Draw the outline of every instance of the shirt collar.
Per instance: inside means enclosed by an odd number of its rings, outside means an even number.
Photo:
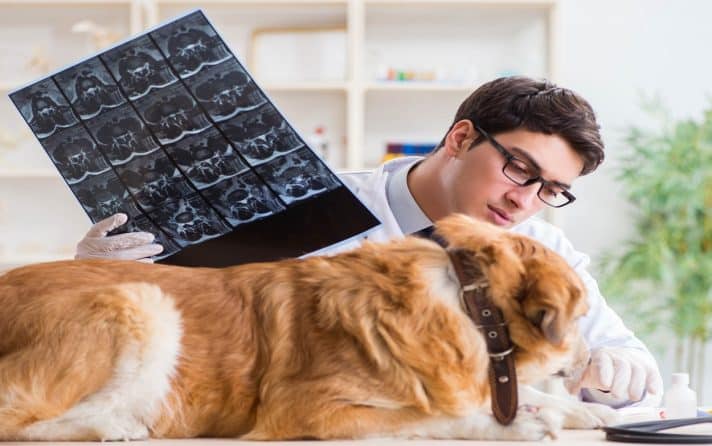
[[[425,215],[415,200],[407,185],[407,178],[409,171],[423,158],[414,158],[413,162],[404,165],[388,176],[386,186],[386,197],[390,208],[402,232],[407,235],[421,230],[432,225],[432,221]]]

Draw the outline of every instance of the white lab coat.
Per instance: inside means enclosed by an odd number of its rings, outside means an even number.
[[[510,230],[534,238],[563,257],[581,277],[587,289],[589,308],[588,313],[579,321],[579,327],[590,349],[602,347],[629,347],[641,350],[647,354],[653,362],[657,363],[644,345],[624,324],[621,319],[607,304],[600,292],[596,280],[585,270],[590,262],[589,256],[575,250],[572,245],[560,229],[536,217],[532,217]],[[385,241],[404,236],[388,204],[386,196],[386,183],[388,176],[397,170],[414,162],[414,157],[403,157],[381,165],[376,171],[343,173],[339,175],[342,180],[383,223],[382,227],[368,234],[366,238],[372,241]],[[357,240],[341,246],[333,252],[351,249],[358,246],[361,240]]]

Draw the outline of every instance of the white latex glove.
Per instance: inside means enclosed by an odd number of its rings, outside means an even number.
[[[654,361],[642,351],[634,348],[624,347],[602,347],[591,352],[591,360],[586,369],[575,377],[566,382],[567,389],[573,393],[578,393],[582,389],[586,389],[595,401],[612,406],[623,405],[640,401],[645,397],[644,405],[658,405],[662,396],[663,388],[662,378]]]
[[[138,260],[143,262],[152,263],[150,257],[163,251],[163,247],[159,244],[153,243],[155,236],[148,232],[133,232],[107,236],[107,233],[126,223],[128,219],[127,214],[118,213],[94,224],[77,246],[76,259],[101,259],[124,260]]]

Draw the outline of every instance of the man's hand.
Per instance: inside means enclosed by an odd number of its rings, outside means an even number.
[[[650,399],[650,404],[655,405],[659,403],[663,388],[662,379],[655,363],[648,355],[638,349],[626,347],[602,347],[591,352],[591,360],[587,368],[579,375],[566,381],[566,386],[571,393],[577,394],[582,389],[588,390],[594,401],[614,406],[630,402],[639,402],[646,396],[646,402]]]
[[[126,214],[117,213],[93,225],[85,236],[77,245],[76,259],[102,259],[125,260],[138,260],[143,262],[152,263],[150,257],[163,251],[163,247],[159,244],[153,243],[155,236],[147,232],[133,232],[107,236],[109,232],[126,223],[128,218]]]

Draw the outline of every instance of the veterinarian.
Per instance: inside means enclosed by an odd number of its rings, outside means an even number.
[[[481,86],[459,106],[452,125],[439,145],[427,158],[407,157],[387,162],[371,173],[342,173],[341,178],[383,222],[382,228],[368,235],[371,241],[384,241],[427,229],[437,220],[451,213],[460,212],[534,238],[559,254],[577,271],[587,288],[590,308],[586,316],[580,320],[580,328],[591,350],[592,360],[583,374],[568,381],[566,386],[586,400],[600,402],[615,407],[633,404],[658,405],[662,392],[662,381],[655,359],[607,304],[594,279],[586,270],[590,260],[588,256],[575,250],[561,230],[533,216],[547,206],[562,207],[576,200],[569,188],[578,177],[593,172],[604,159],[604,147],[594,113],[588,102],[574,92],[548,82],[521,77],[509,77],[495,80]],[[108,232],[126,222],[126,215],[118,214],[95,224],[78,245],[76,258],[130,259],[146,261],[163,249],[152,242],[153,234],[139,232],[107,236]]]

